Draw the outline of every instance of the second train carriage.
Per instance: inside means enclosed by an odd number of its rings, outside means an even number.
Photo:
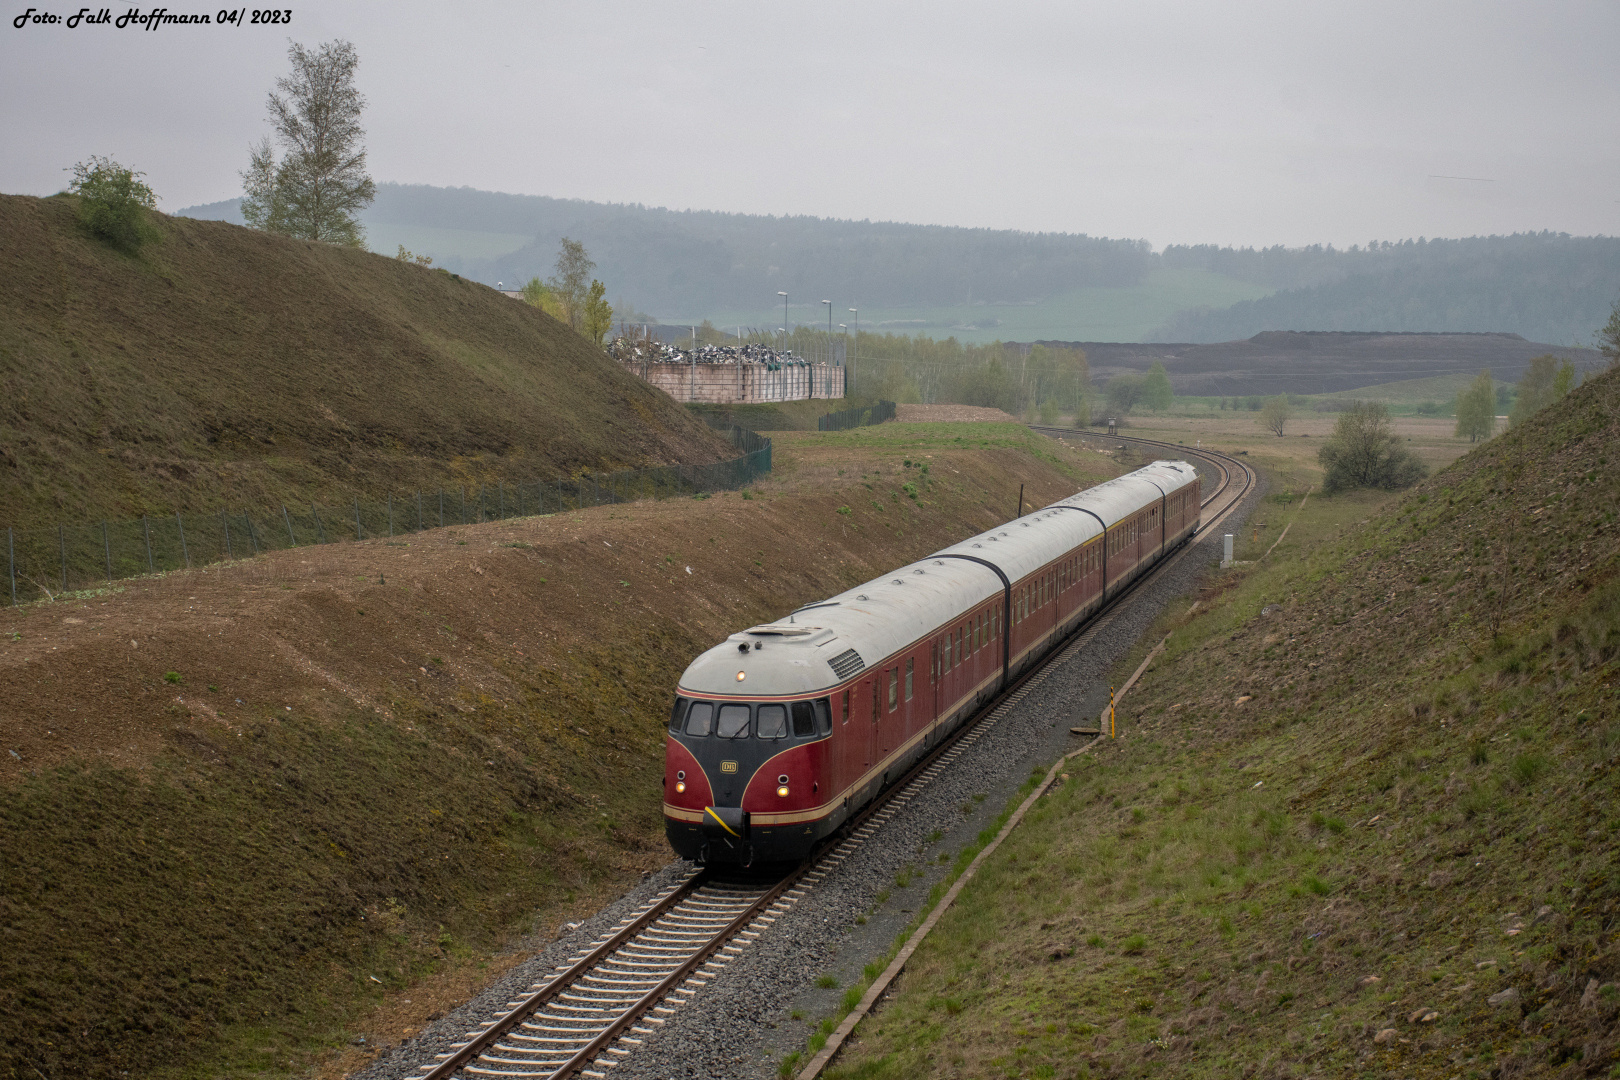
[[[678,855],[704,863],[798,860],[882,789],[1144,571],[1190,537],[1200,521],[1199,482],[1191,463],[1160,461],[1023,516],[826,600],[737,634],[699,656],[681,676],[667,737],[664,807],[667,838]]]

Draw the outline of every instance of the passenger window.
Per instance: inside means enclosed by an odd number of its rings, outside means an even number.
[[[690,736],[706,736],[710,734],[713,715],[713,703],[704,701],[694,701],[686,717],[685,733]]]
[[[898,684],[899,668],[894,668],[889,671],[888,689],[888,710],[892,712],[896,709],[898,702]]]
[[[820,698],[813,702],[818,731],[822,736],[830,733],[832,729],[831,707],[829,698]]]
[[[906,662],[905,687],[905,700],[909,701],[913,699],[913,672],[914,662],[912,658],[908,658]]]
[[[794,737],[805,737],[815,734],[816,726],[814,711],[811,701],[798,701],[791,704],[792,711],[793,733]],[[760,727],[763,735],[764,721],[764,710],[762,706]]]
[[[846,690],[842,696],[842,723],[848,724],[850,716],[850,691]]]
[[[943,670],[947,672],[953,668],[952,657],[952,637],[950,633],[947,633],[943,645]]]
[[[779,739],[787,736],[787,707],[780,704],[763,704],[758,707],[756,731],[757,737],[764,739]],[[802,705],[806,703],[795,703],[795,705]]]
[[[744,738],[748,734],[750,706],[740,704],[726,704],[721,706],[716,726],[716,734],[722,738]]]

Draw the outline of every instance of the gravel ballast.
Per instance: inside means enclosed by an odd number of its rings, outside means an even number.
[[[817,1023],[836,1012],[845,989],[861,978],[863,968],[883,956],[960,851],[996,818],[1031,773],[1085,742],[1068,729],[1093,726],[1108,699],[1107,675],[1173,599],[1189,594],[1220,558],[1221,532],[1236,531],[1263,495],[1263,483],[1256,483],[1221,529],[1201,538],[1166,572],[1142,587],[1079,649],[1054,666],[1039,684],[855,851],[661,1027],[640,1049],[611,1071],[615,1080],[709,1077],[772,1078],[783,1055],[802,1048]],[[675,861],[508,973],[483,993],[354,1076],[359,1080],[410,1077],[483,1021],[489,1019],[639,907],[690,872],[691,864]],[[836,987],[817,987],[822,975],[832,975]]]

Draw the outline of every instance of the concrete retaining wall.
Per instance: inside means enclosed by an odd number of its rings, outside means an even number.
[[[784,366],[773,372],[765,364],[751,363],[721,364],[653,362],[638,361],[625,363],[626,369],[666,392],[677,401],[719,404],[758,403],[815,399],[840,399],[844,397],[845,368],[825,364]]]

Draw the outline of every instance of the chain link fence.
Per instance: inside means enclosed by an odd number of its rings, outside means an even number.
[[[406,535],[429,529],[559,512],[604,504],[683,496],[744,487],[771,471],[771,440],[741,427],[731,427],[730,436],[741,456],[712,464],[664,466],[542,481],[498,482],[492,486],[399,493],[339,506],[287,505],[251,510],[187,513],[29,529],[7,528],[5,536],[11,605],[103,588],[114,580],[170,571],[294,547]]]
[[[837,431],[878,424],[894,419],[897,413],[896,402],[881,400],[871,406],[843,410],[825,414],[817,419],[817,431]]]

